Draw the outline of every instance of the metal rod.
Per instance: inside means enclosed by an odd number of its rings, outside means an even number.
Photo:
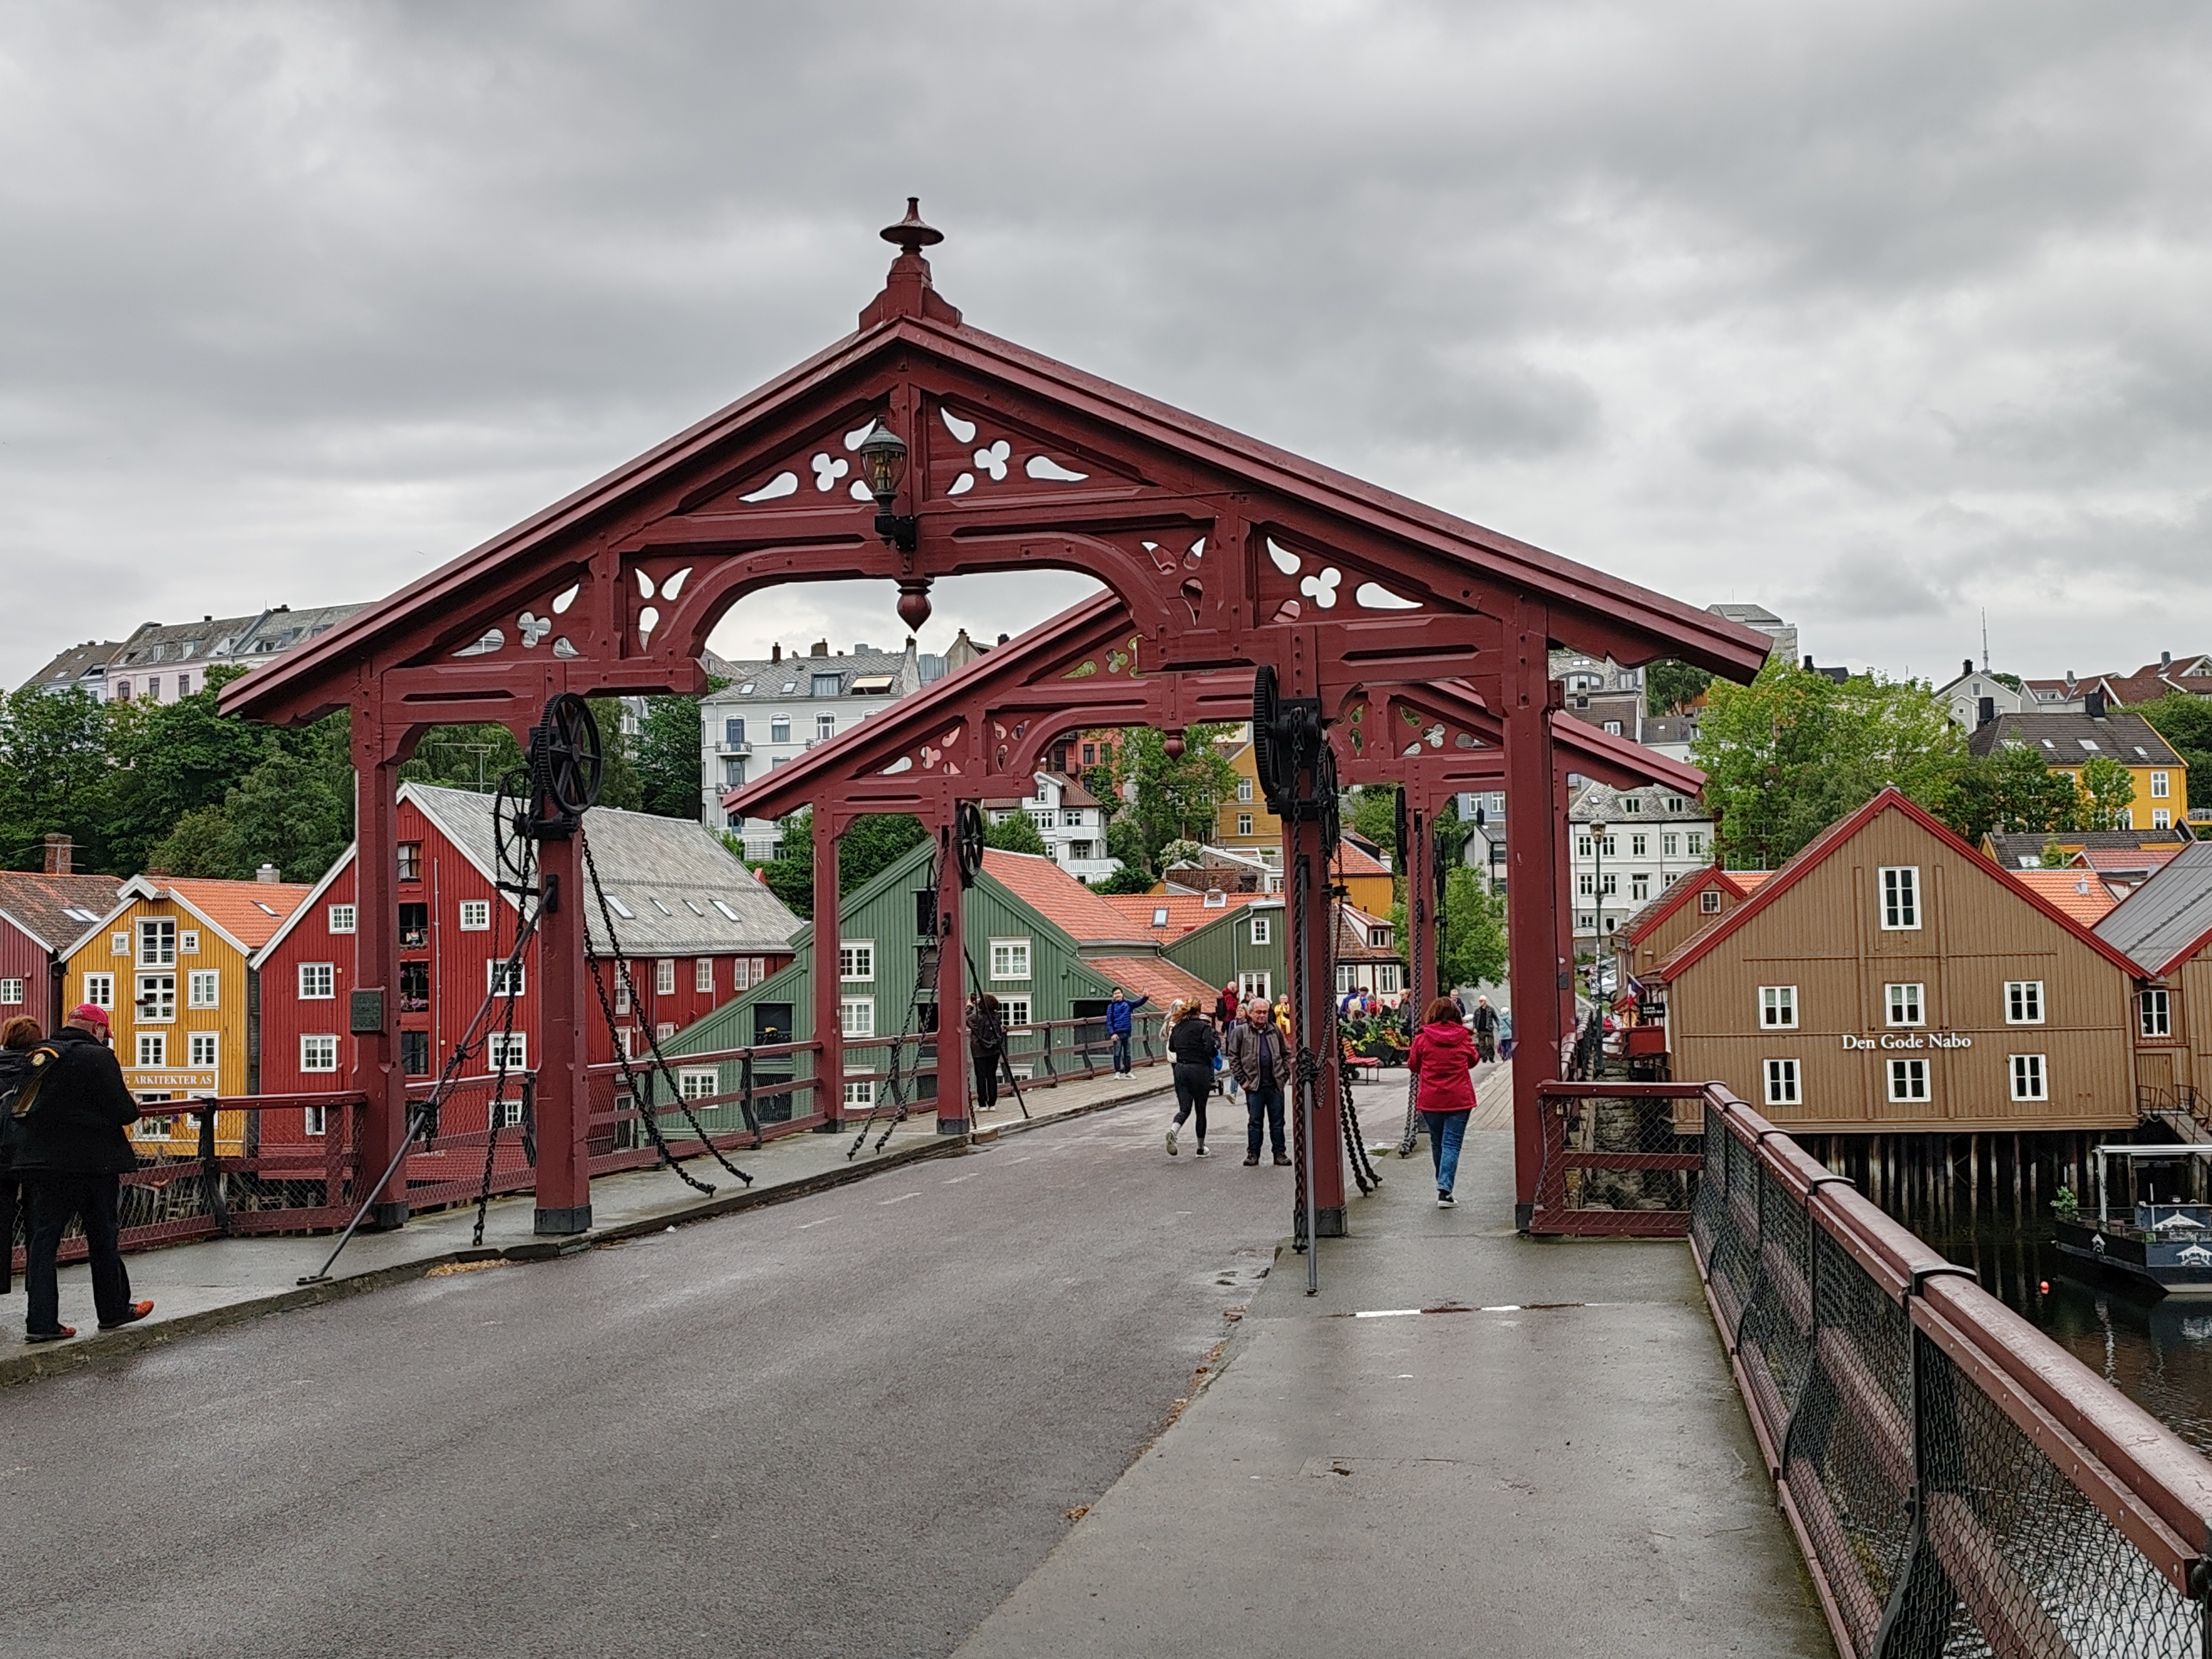
[[[344,1230],[320,1270],[313,1274],[301,1277],[295,1282],[303,1285],[327,1281],[331,1267],[353,1237],[410,1151],[430,1109],[428,1101],[416,1103],[400,1145],[374,1188],[369,1191]]]
[[[1297,1066],[1300,1097],[1300,1129],[1305,1154],[1301,1198],[1306,1247],[1307,1295],[1318,1293],[1317,1206],[1316,1185],[1318,1151],[1315,1144],[1315,1079],[1305,1075],[1305,1066]],[[1312,987],[1309,957],[1312,888],[1310,850],[1304,845],[1305,830],[1299,830],[1300,849],[1297,867],[1297,915],[1295,922],[1298,1000],[1297,1017],[1301,1040],[1310,1044],[1313,1040]]]

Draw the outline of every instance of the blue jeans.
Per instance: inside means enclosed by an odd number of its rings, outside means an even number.
[[[1112,1067],[1116,1073],[1127,1073],[1132,1070],[1131,1055],[1131,1037],[1129,1032],[1119,1032],[1112,1034]]]
[[[1471,1113],[1467,1110],[1438,1112],[1423,1111],[1421,1115],[1428,1133],[1439,1193],[1452,1192],[1462,1140]]]
[[[1248,1117],[1248,1157],[1256,1158],[1261,1152],[1263,1124],[1272,1139],[1273,1156],[1286,1157],[1284,1094],[1281,1086],[1269,1079],[1255,1084],[1246,1091]]]

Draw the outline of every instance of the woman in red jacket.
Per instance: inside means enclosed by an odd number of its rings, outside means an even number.
[[[1416,1101],[1425,1121],[1436,1170],[1438,1207],[1451,1207],[1457,1161],[1468,1119],[1475,1103],[1471,1073],[1479,1058],[1477,1048],[1450,998],[1437,998],[1427,1008],[1423,1026],[1412,1045],[1407,1062],[1417,1080]]]

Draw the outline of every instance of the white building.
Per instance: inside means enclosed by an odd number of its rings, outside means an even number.
[[[1034,794],[1024,799],[986,799],[981,805],[992,823],[999,823],[1018,812],[1026,815],[1037,830],[1053,861],[1077,878],[1086,881],[1100,879],[1121,869],[1121,862],[1106,853],[1106,825],[1109,809],[1079,781],[1060,773],[1040,772],[1036,775]]]
[[[1962,659],[1962,673],[1935,693],[1945,703],[1950,720],[1969,733],[1982,725],[1985,701],[1988,716],[2028,712],[2052,712],[2045,703],[2033,701],[2021,686],[2010,684],[1984,670],[1977,669],[1971,659]]]
[[[1713,821],[1700,798],[1655,785],[1626,790],[1599,783],[1584,783],[1572,793],[1569,807],[1571,875],[1577,951],[1594,951],[1601,936],[1609,934],[1680,876],[1710,866],[1713,856]]]
[[[780,836],[774,821],[727,816],[720,805],[723,796],[844,732],[920,688],[923,682],[915,641],[909,639],[902,653],[880,652],[863,644],[832,654],[826,641],[817,642],[806,655],[784,654],[778,644],[769,659],[728,662],[708,654],[702,659],[708,672],[729,684],[702,700],[702,819],[739,833],[747,859],[773,858]]]
[[[283,605],[250,616],[221,618],[210,616],[183,624],[142,623],[123,643],[88,642],[64,652],[27,683],[56,693],[79,687],[100,701],[173,702],[205,690],[208,670],[221,666],[251,669],[269,661],[367,608],[362,605],[339,605],[295,611]]]

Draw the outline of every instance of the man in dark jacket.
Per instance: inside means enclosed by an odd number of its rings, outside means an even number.
[[[21,1119],[15,1167],[31,1191],[33,1222],[27,1259],[27,1340],[35,1343],[64,1340],[76,1332],[59,1323],[57,1254],[63,1233],[71,1218],[82,1220],[100,1329],[114,1329],[144,1318],[154,1310],[152,1301],[134,1302],[118,1243],[119,1175],[136,1167],[137,1158],[125,1131],[141,1114],[108,1045],[110,1032],[106,1012],[88,1003],[73,1009],[66,1024],[33,1053],[33,1092]]]
[[[1133,1012],[1149,1003],[1149,994],[1140,996],[1133,1002],[1127,1000],[1121,988],[1115,985],[1111,991],[1111,999],[1105,1011],[1105,1027],[1112,1042],[1113,1070],[1117,1073],[1128,1073],[1132,1071],[1131,1039]]]
[[[1290,1164],[1285,1145],[1285,1093],[1292,1072],[1289,1044],[1264,1000],[1254,997],[1245,1006],[1247,1018],[1232,1027],[1223,1049],[1225,1060],[1246,1093],[1248,1116],[1248,1167],[1260,1163],[1263,1124],[1272,1137],[1274,1164]]]

